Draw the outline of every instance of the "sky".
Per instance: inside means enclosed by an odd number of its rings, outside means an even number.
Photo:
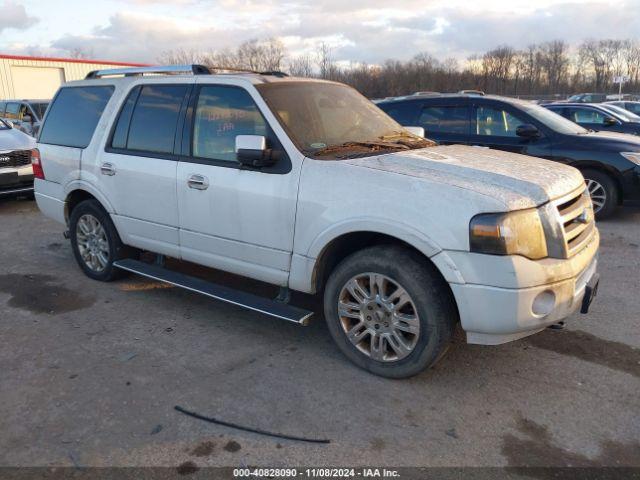
[[[518,48],[534,43],[560,39],[576,44],[586,39],[615,38],[640,38],[640,0],[475,0],[216,0],[0,0],[0,53],[24,55],[65,56],[78,49],[95,59],[154,63],[162,52],[177,49],[210,51],[232,48],[247,40],[274,37],[281,39],[292,55],[314,53],[320,41],[330,45],[334,59],[343,62],[379,63],[387,59],[406,60],[421,52],[426,52],[439,59],[454,58],[461,60],[502,44],[508,44]]]

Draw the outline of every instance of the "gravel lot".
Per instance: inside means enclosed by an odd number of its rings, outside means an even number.
[[[334,346],[320,315],[306,329],[134,276],[111,284],[92,282],[79,271],[60,226],[41,216],[33,201],[0,199],[0,466],[162,466],[183,467],[265,465],[477,466],[640,465],[640,206],[627,206],[612,220],[601,223],[601,289],[589,315],[573,315],[564,331],[547,330],[527,339],[496,347],[471,346],[458,341],[438,367],[409,380],[393,381],[375,377],[351,365]],[[206,423],[174,411],[176,405],[231,422],[282,433],[331,440],[330,444],[314,444],[273,438]],[[314,305],[313,298],[296,296],[294,304]],[[273,290],[251,282],[251,290]],[[231,283],[247,283],[233,277]]]

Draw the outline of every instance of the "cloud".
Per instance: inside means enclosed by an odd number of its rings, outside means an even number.
[[[313,52],[318,42],[326,42],[333,47],[333,56],[336,61],[379,63],[389,58],[405,60],[421,52],[427,52],[441,60],[450,57],[462,59],[505,43],[520,49],[530,44],[559,39],[575,44],[589,38],[637,38],[640,30],[640,0],[621,0],[614,7],[606,0],[588,0],[581,2],[573,0],[511,0],[508,4],[499,0],[488,0],[471,4],[468,0],[397,0],[394,4],[384,0],[219,0],[215,2],[196,0],[133,0],[117,14],[104,17],[105,23],[81,34],[69,31],[40,46],[2,45],[3,50],[27,48],[55,52],[60,55],[76,50],[93,52],[96,57],[114,60],[155,62],[163,51],[175,49],[209,51],[235,47],[244,41],[255,38],[280,37],[292,54]],[[22,24],[34,21],[16,3],[0,7],[0,28],[5,25],[8,7],[23,14]]]
[[[6,29],[24,30],[37,23],[38,19],[28,15],[24,6],[13,2],[7,2],[0,4],[0,33]]]

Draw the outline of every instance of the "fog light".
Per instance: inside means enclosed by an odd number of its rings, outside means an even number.
[[[556,297],[555,293],[550,290],[546,290],[536,296],[533,302],[532,307],[532,311],[534,315],[542,317],[547,315],[552,312],[555,305]]]

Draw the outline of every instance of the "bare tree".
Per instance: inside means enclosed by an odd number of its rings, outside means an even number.
[[[605,92],[613,90],[612,75],[630,75],[630,82],[624,87],[628,91],[640,89],[640,44],[635,40],[589,40],[582,43],[574,54],[567,42],[558,40],[530,46],[519,51],[507,45],[499,46],[480,55],[473,55],[462,63],[452,59],[440,60],[425,51],[407,61],[387,60],[377,65],[354,62],[346,64],[336,62],[333,48],[326,43],[318,43],[315,53],[290,57],[281,41],[272,38],[261,40],[248,40],[235,49],[200,51],[179,49],[163,53],[158,60],[163,63],[201,63],[211,67],[243,69],[262,71],[287,69],[293,76],[312,76],[345,82],[353,86],[369,97],[380,97],[409,94],[418,91],[456,91],[462,89],[481,89],[487,92],[523,96],[559,95],[591,90]]]
[[[307,54],[297,56],[290,59],[288,65],[288,71],[291,75],[295,76],[306,77],[312,77],[314,72],[313,69],[313,58]]]

